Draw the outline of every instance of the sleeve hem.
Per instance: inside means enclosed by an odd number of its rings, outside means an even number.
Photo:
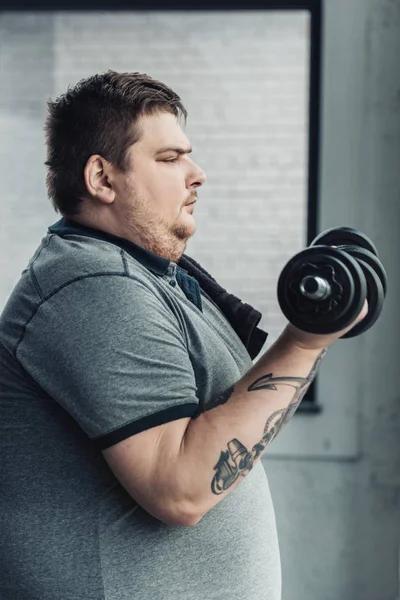
[[[99,450],[103,450],[124,440],[133,435],[154,427],[165,424],[172,421],[187,417],[196,417],[200,406],[194,402],[190,402],[178,406],[174,406],[159,412],[147,416],[123,426],[104,435],[91,439]]]

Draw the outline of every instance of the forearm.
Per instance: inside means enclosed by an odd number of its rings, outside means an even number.
[[[216,406],[190,421],[182,440],[176,476],[185,482],[185,491],[187,495],[187,505],[191,505],[195,514],[200,518],[218,503],[238,485],[261,457],[267,447],[293,415],[312,381],[326,352],[320,349],[311,350],[299,348],[285,331],[274,345],[263,355],[246,375],[216,400]]]

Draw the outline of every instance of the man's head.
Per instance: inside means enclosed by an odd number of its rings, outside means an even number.
[[[54,102],[48,102],[49,111],[46,123],[48,158],[46,163],[49,167],[47,179],[48,192],[56,211],[77,221],[129,239],[150,250],[175,261],[184,250],[187,241],[195,231],[195,223],[192,216],[193,206],[188,206],[196,197],[196,188],[205,182],[205,174],[189,157],[190,143],[180,125],[180,117],[186,120],[187,114],[178,95],[165,85],[144,74],[134,73],[109,72],[83,80]]]

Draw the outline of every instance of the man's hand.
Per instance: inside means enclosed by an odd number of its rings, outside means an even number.
[[[303,331],[291,324],[287,325],[285,332],[289,337],[293,339],[294,343],[301,348],[314,350],[327,348],[335,341],[343,336],[362,320],[365,318],[368,313],[368,303],[366,299],[364,305],[360,313],[352,324],[350,324],[347,328],[331,334],[316,334]]]

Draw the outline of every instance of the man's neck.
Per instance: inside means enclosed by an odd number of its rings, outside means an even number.
[[[65,217],[83,226],[102,231],[130,241],[146,250],[164,258],[174,263],[178,263],[186,248],[187,241],[173,238],[169,235],[151,235],[146,238],[138,232],[127,226],[121,227],[114,223],[104,223],[95,218],[89,218],[83,215],[78,215],[73,217],[65,216]]]

